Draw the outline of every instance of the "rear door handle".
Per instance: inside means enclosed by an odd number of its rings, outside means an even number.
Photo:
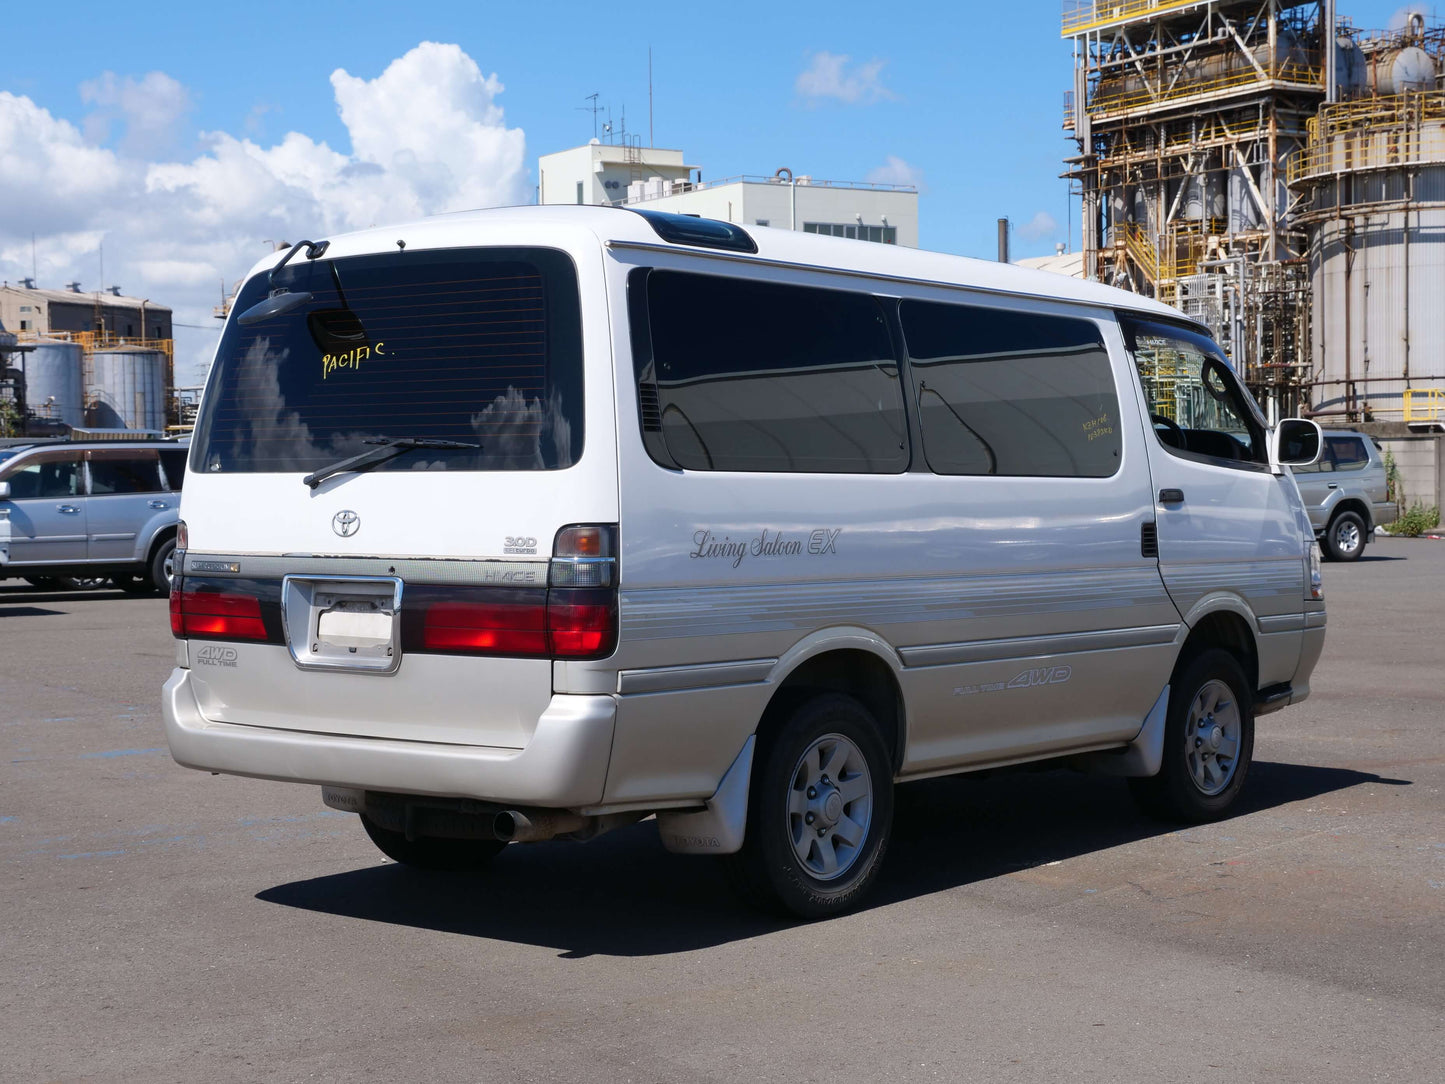
[[[153,509],[162,510],[168,508],[168,503],[162,500],[151,500],[149,503],[149,507]]]
[[[1327,483],[1327,488],[1331,489],[1335,489],[1339,488],[1339,483]]]
[[[1181,489],[1173,488],[1166,488],[1159,491],[1159,502],[1162,504],[1174,504],[1183,503],[1184,499],[1184,494]]]
[[[57,511],[66,514],[78,514],[80,511],[79,507],[63,504],[57,506]]]

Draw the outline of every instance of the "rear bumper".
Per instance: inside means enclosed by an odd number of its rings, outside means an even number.
[[[526,747],[521,750],[340,736],[208,721],[202,714],[190,685],[190,670],[176,668],[163,688],[163,718],[170,752],[178,764],[200,770],[287,781],[555,808],[595,805],[602,799],[613,736],[616,707],[612,696],[554,695]]]

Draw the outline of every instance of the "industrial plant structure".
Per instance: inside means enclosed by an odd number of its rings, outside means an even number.
[[[1445,423],[1445,150],[1445,31],[1417,15],[1392,32],[1365,34],[1336,16],[1334,3],[1288,0],[1070,0],[1063,15],[1063,35],[1074,43],[1074,87],[1066,101],[1064,125],[1079,147],[1065,175],[1078,183],[1083,207],[1083,258],[1088,276],[1155,296],[1208,323],[1272,418],[1302,413],[1328,421]]]
[[[0,326],[11,329],[0,347],[0,396],[8,404],[9,425],[24,435],[62,435],[75,430],[140,430],[163,433],[174,421],[172,311],[168,306],[122,295],[118,287],[86,295],[75,282],[66,290],[37,289],[32,279],[18,286],[0,285]]]
[[[859,181],[825,181],[784,168],[767,175],[747,175],[704,181],[700,167],[687,164],[682,151],[644,146],[623,135],[623,143],[603,143],[598,141],[538,158],[538,202],[622,206],[702,216],[748,225],[778,228],[913,247],[918,246],[918,191],[915,185]]]

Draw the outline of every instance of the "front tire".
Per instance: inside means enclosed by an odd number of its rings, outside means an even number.
[[[1252,760],[1254,728],[1252,693],[1239,661],[1223,649],[1207,649],[1179,669],[1172,680],[1165,731],[1163,762],[1158,776],[1128,780],[1136,800],[1146,812],[1161,819],[1197,824],[1226,817],[1243,787]]]
[[[384,855],[401,864],[422,870],[449,872],[477,872],[487,867],[491,861],[506,845],[506,841],[479,839],[457,839],[434,837],[417,837],[408,841],[404,833],[384,828],[376,824],[363,814],[361,820],[365,830],[372,841]]]
[[[853,908],[870,889],[881,868],[890,835],[893,810],[892,762],[875,720],[860,702],[842,694],[825,694],[799,704],[779,730],[762,742],[751,779],[747,825],[742,851],[728,858],[735,881],[745,896],[763,907],[808,919],[831,917]]]
[[[1325,550],[1332,560],[1344,562],[1357,560],[1362,555],[1366,540],[1366,529],[1363,519],[1358,513],[1351,511],[1343,511],[1334,517],[1325,533]]]

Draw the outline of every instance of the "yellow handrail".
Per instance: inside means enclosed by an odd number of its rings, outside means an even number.
[[[1106,25],[1148,13],[1163,12],[1199,5],[1200,0],[1065,0],[1062,18],[1062,38],[1077,32]]]
[[[1428,389],[1407,389],[1404,393],[1404,420],[1407,424],[1413,422],[1438,422],[1445,421],[1445,389],[1430,388]]]
[[[1106,88],[1096,92],[1086,107],[1090,115],[1101,118],[1147,106],[1252,86],[1266,81],[1254,67],[1248,67],[1207,80],[1183,80],[1164,90],[1142,89],[1127,94],[1111,95]],[[1319,86],[1323,79],[1323,69],[1312,64],[1302,64],[1296,61],[1284,61],[1269,76],[1269,81]]]

